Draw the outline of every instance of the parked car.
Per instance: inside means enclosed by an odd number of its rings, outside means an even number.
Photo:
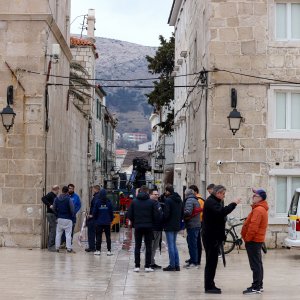
[[[297,188],[294,193],[294,195],[291,202],[288,214],[288,236],[284,241],[285,246],[289,248],[294,247],[300,247],[300,203],[299,199],[300,195],[300,188]]]

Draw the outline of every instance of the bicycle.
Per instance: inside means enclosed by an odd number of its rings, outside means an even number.
[[[233,217],[229,218],[228,216],[227,223],[229,226],[229,228],[225,228],[225,234],[226,238],[223,246],[224,248],[224,254],[226,254],[230,253],[236,246],[239,251],[243,243],[243,241],[241,237],[239,237],[237,233],[235,228],[239,226],[243,225],[243,221],[247,218],[236,219],[238,218]]]
[[[224,244],[223,243],[224,250],[224,254],[229,254],[236,246],[239,252],[243,243],[243,241],[241,237],[239,237],[235,229],[237,227],[243,225],[243,224],[246,219],[247,218],[244,218],[238,219],[234,217],[229,218],[229,216],[226,222],[229,226],[229,229],[225,227],[225,234],[226,238]],[[266,255],[267,251],[267,248],[265,243],[263,243],[262,246],[262,250]]]

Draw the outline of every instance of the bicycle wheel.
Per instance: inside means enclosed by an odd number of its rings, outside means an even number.
[[[226,239],[224,243],[224,253],[227,254],[229,253],[234,249],[235,245],[235,239],[234,235],[230,230],[226,229],[225,228],[225,233]]]

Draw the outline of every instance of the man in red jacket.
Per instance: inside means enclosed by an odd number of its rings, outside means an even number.
[[[261,252],[262,250],[262,246],[265,240],[266,231],[268,223],[268,204],[266,200],[267,196],[265,190],[261,189],[253,190],[252,203],[252,210],[243,225],[241,234],[245,242],[245,246],[247,251],[250,267],[253,273],[253,283],[250,287],[243,291],[243,294],[260,294],[263,290],[263,269],[262,256]]]

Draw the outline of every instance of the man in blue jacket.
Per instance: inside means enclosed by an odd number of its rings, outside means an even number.
[[[74,183],[73,185],[72,183],[68,185],[68,189],[69,195],[74,205],[74,211],[75,211],[73,220],[72,233],[72,242],[73,240],[74,230],[76,223],[77,219],[76,216],[79,211],[80,211],[81,207],[81,202],[80,198],[78,194],[74,192],[75,188]]]
[[[113,213],[113,209],[111,201],[106,197],[107,194],[105,189],[101,189],[99,196],[95,204],[92,215],[95,221],[96,237],[96,250],[93,255],[101,255],[102,234],[104,230],[106,238],[107,246],[107,256],[112,256],[111,249],[111,223],[114,217]]]
[[[64,186],[62,189],[62,194],[55,198],[52,209],[56,213],[57,217],[57,224],[56,233],[55,246],[58,253],[60,245],[62,233],[65,232],[66,239],[67,253],[76,253],[72,249],[71,237],[72,227],[72,222],[74,215],[74,207],[73,203],[68,194],[68,187]]]
[[[89,214],[87,217],[86,224],[88,232],[88,248],[84,250],[87,252],[95,252],[95,220],[93,216],[93,211],[100,194],[100,187],[99,185],[95,185],[94,187],[93,185],[93,197],[90,204],[90,209]]]

